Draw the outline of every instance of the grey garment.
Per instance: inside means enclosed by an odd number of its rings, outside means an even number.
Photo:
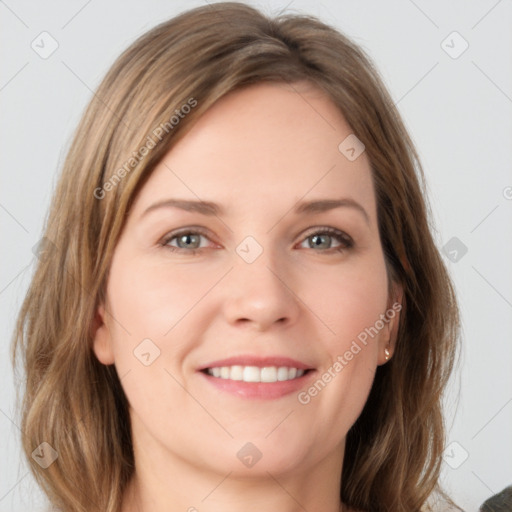
[[[508,486],[499,493],[494,495],[488,499],[482,504],[480,508],[480,512],[512,512],[512,486]]]

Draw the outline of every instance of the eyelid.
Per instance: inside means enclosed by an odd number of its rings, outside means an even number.
[[[306,238],[315,234],[324,234],[335,235],[339,236],[344,239],[348,242],[353,242],[352,238],[349,234],[344,231],[337,228],[326,226],[315,226],[305,231],[302,235],[302,239]]]

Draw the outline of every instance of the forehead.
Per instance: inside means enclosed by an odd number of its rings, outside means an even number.
[[[266,83],[254,85],[229,93],[211,107],[167,154],[155,169],[143,188],[134,208],[143,207],[149,202],[171,196],[185,198],[211,200],[222,203],[241,203],[248,208],[252,205],[292,204],[302,198],[311,199],[322,197],[350,196],[363,203],[371,215],[375,213],[375,208],[370,166],[365,154],[350,162],[338,147],[353,132],[339,110],[321,90],[306,82],[296,84]]]

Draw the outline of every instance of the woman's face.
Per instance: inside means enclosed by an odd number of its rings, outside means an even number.
[[[114,254],[109,275],[106,306],[98,309],[94,350],[101,363],[115,365],[129,402],[135,448],[163,460],[174,460],[226,474],[252,475],[309,469],[327,459],[340,468],[346,433],[359,415],[369,394],[377,365],[385,363],[384,350],[398,322],[398,312],[387,292],[388,284],[384,257],[379,237],[375,198],[368,158],[351,136],[351,129],[327,97],[306,82],[294,85],[260,84],[229,94],[208,110],[186,136],[171,149],[138,194]]]

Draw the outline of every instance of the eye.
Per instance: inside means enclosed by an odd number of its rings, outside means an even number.
[[[330,228],[323,228],[308,235],[301,245],[301,247],[315,249],[321,249],[321,251],[315,251],[318,252],[326,252],[331,249],[337,252],[352,248],[354,243],[350,236],[336,229]],[[303,246],[307,243],[307,247]]]
[[[299,246],[302,248],[313,249],[317,252],[341,252],[353,247],[354,243],[351,237],[343,232],[333,228],[324,227],[310,233]],[[163,238],[158,244],[171,251],[189,254],[195,254],[209,247],[207,242],[203,243],[204,240],[208,241],[210,240],[207,234],[196,228],[188,228],[188,229],[170,233]]]
[[[172,251],[182,252],[186,252],[192,255],[200,249],[207,248],[208,246],[202,243],[202,239],[209,240],[206,234],[196,229],[189,229],[167,235],[159,244]]]

